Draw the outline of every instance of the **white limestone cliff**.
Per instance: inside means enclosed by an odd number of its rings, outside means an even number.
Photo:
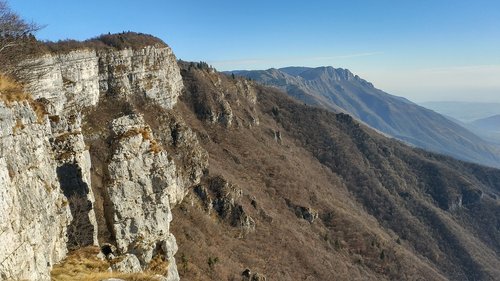
[[[72,219],[67,200],[61,189],[57,175],[57,163],[53,156],[50,142],[51,132],[50,124],[47,119],[39,121],[36,114],[27,102],[21,102],[8,107],[0,102],[0,131],[1,135],[0,144],[0,279],[5,280],[17,279],[40,280],[49,280],[49,272],[52,265],[65,257],[67,251],[66,244],[67,240],[66,233],[67,227]]]
[[[150,99],[166,109],[171,109],[175,104],[183,88],[182,79],[175,57],[170,48],[147,47],[137,50],[127,49],[113,52],[103,51],[98,51],[99,61],[99,80],[100,90],[111,95],[121,96],[132,99],[134,95],[141,95]]]
[[[95,50],[77,50],[64,54],[58,54],[46,55],[40,58],[36,68],[32,72],[36,73],[38,77],[29,85],[27,91],[32,94],[35,99],[43,98],[49,101],[48,112],[53,115],[62,115],[71,112],[78,112],[83,108],[97,104],[99,97],[99,77],[98,58]]]
[[[172,216],[169,197],[174,196],[179,188],[180,183],[177,177],[175,164],[169,160],[165,151],[155,148],[157,142],[141,116],[137,115],[128,115],[113,121],[112,128],[115,135],[114,153],[108,167],[110,180],[107,190],[113,211],[113,228],[119,253],[131,253],[137,256],[143,266],[148,264],[154,256],[159,254],[168,259],[169,267],[173,267],[172,273],[178,276],[173,255],[177,246],[169,231]],[[162,253],[158,250],[163,248]]]
[[[27,89],[37,103],[45,105],[44,112],[37,112],[30,101],[21,101],[10,104],[0,101],[0,279],[50,280],[50,268],[65,257],[69,249],[89,245],[97,245],[98,229],[94,207],[95,200],[91,179],[92,160],[82,130],[82,123],[86,110],[95,107],[104,96],[112,99],[133,100],[137,98],[145,98],[166,110],[172,109],[183,88],[182,80],[175,56],[169,47],[149,46],[143,48],[118,50],[110,48],[100,50],[82,49],[60,54],[52,54],[41,57],[37,68],[33,72],[39,76]],[[183,179],[175,164],[154,140],[154,136],[142,117],[134,115],[116,119],[112,125],[112,134],[118,138],[111,149],[112,157],[108,165],[110,181],[106,188],[112,208],[113,229],[119,254],[136,255],[144,269],[153,255],[161,253],[169,262],[168,280],[179,280],[174,257],[177,247],[174,236],[169,232],[169,224],[172,219],[170,205],[181,200],[186,192]],[[132,130],[144,130],[140,134],[124,136]]]

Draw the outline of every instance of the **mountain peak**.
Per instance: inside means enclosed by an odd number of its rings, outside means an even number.
[[[429,111],[416,105],[404,98],[391,95],[375,88],[372,84],[368,82],[344,68],[335,68],[330,66],[314,67],[288,67],[279,69],[280,75],[266,75],[265,71],[253,76],[251,72],[244,75],[268,85],[277,87],[285,91],[290,95],[308,104],[328,108],[335,112],[346,112],[376,129],[403,141],[428,150],[453,156],[460,159],[497,167],[500,167],[500,157],[495,148],[466,129],[459,126],[440,115]]]
[[[323,79],[339,81],[344,80],[349,81],[360,77],[355,76],[352,72],[347,69],[339,68],[335,68],[331,66],[322,66],[314,68],[306,67],[290,67],[280,68],[279,70],[293,76],[301,77],[307,80],[312,80]]]

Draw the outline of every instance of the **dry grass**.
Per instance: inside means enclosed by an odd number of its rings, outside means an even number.
[[[21,85],[8,77],[0,74],[0,98],[8,107],[14,102],[31,101],[32,99],[31,95],[25,93]]]
[[[128,68],[127,66],[123,64],[118,64],[120,65],[116,65],[115,70],[114,68],[115,72],[115,73],[120,74],[124,74],[128,72]]]
[[[30,100],[30,104],[36,115],[39,123],[42,123],[44,119],[43,117],[48,114],[48,113],[45,106],[42,102],[38,102],[37,100]]]
[[[43,116],[48,113],[47,112],[44,104],[38,101],[34,100],[30,94],[25,92],[22,85],[9,77],[4,75],[0,74],[0,98],[6,105],[10,107],[14,103],[18,103],[27,102],[32,108],[36,115],[39,123],[43,120]]]
[[[166,276],[168,274],[168,270],[169,262],[161,255],[156,255],[151,261],[148,266],[147,271],[150,272],[157,274]]]
[[[108,278],[118,278],[133,281],[155,281],[159,279],[154,275],[159,273],[152,271],[147,271],[143,273],[138,273],[128,274],[108,271],[110,264],[105,260],[100,260],[96,255],[100,252],[98,247],[91,246],[89,247],[82,248],[72,252],[59,264],[55,265],[51,273],[51,281],[72,281],[76,280],[97,281]]]
[[[161,145],[155,140],[154,139],[150,141],[150,151],[156,154],[162,151],[163,149]]]

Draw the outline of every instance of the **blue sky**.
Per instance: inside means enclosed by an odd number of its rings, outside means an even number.
[[[56,40],[69,38],[82,40],[107,32],[135,31],[153,34],[161,38],[172,47],[177,57],[186,60],[205,60],[220,70],[243,69],[262,69],[294,65],[313,66],[330,65],[336,67],[348,68],[387,92],[406,97],[414,101],[445,100],[500,102],[500,1],[429,0],[407,1],[403,0],[283,1],[243,1],[207,0],[159,1],[148,0],[134,1],[114,1],[10,0],[10,6],[25,18],[47,26],[37,34],[40,39]]]

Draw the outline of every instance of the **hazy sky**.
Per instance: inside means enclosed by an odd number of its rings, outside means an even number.
[[[87,0],[83,1],[57,0],[11,0],[9,5],[23,17],[47,26],[37,34],[40,39],[86,39],[107,32],[135,31],[153,34],[161,38],[172,47],[177,57],[185,60],[206,61],[220,70],[243,69],[263,69],[286,66],[319,66],[328,65],[349,69],[389,93],[406,97],[413,101],[448,100],[500,102],[500,0],[423,0],[407,1],[403,0],[281,1],[195,0],[163,1],[144,0],[136,1]]]

